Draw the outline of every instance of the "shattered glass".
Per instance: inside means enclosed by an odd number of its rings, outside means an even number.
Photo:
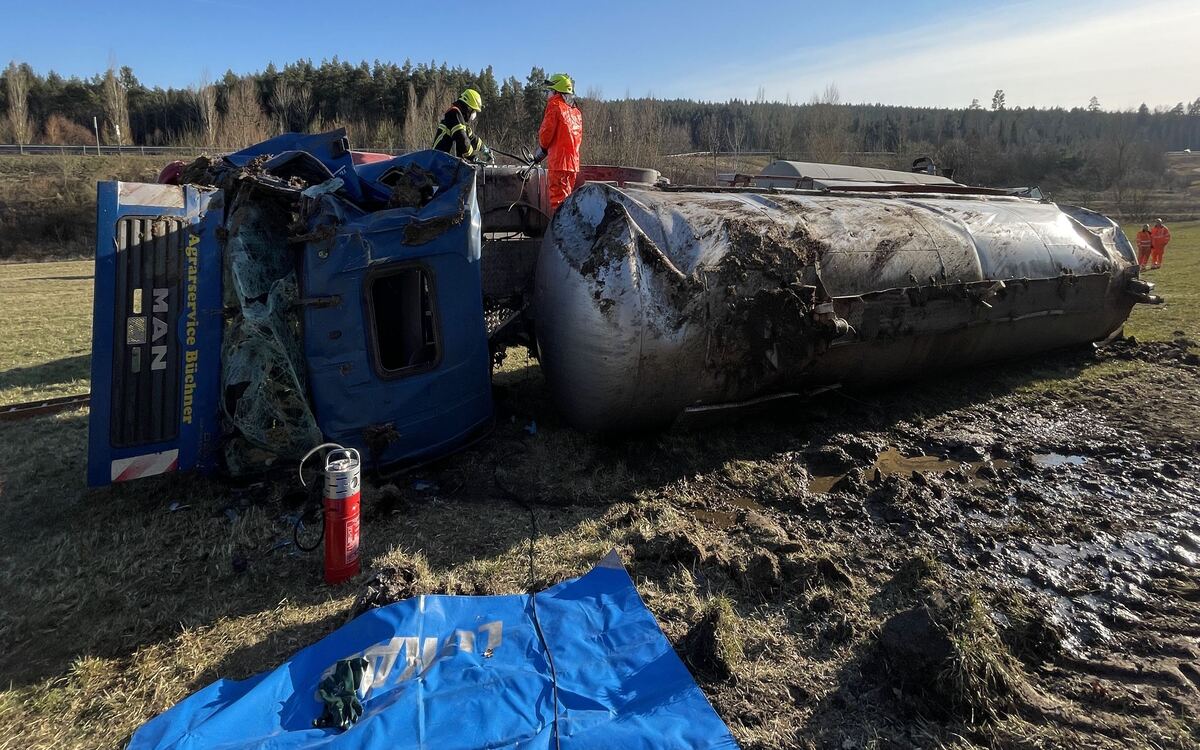
[[[282,203],[250,198],[244,189],[235,201],[226,221],[225,272],[225,305],[227,317],[222,354],[222,407],[236,437],[226,445],[226,463],[233,475],[259,469],[274,458],[298,459],[314,444],[321,442],[321,434],[307,399],[299,314],[295,306],[298,296],[297,280],[287,245],[290,212]]]

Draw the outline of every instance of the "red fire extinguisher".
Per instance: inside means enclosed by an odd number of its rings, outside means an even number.
[[[303,465],[314,453],[327,448],[332,449],[325,455],[323,501],[324,575],[327,584],[339,584],[360,573],[360,528],[361,460],[357,450],[327,442],[314,448],[300,461],[301,482],[304,486]]]

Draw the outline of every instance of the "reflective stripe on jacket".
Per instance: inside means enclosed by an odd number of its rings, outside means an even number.
[[[483,147],[482,141],[472,132],[462,111],[456,105],[450,107],[446,112],[434,133],[432,148],[463,158],[470,157]]]
[[[1165,248],[1170,240],[1170,234],[1169,229],[1165,226],[1156,226],[1151,229],[1152,247],[1157,250]]]
[[[580,150],[583,128],[582,114],[578,107],[568,103],[562,95],[556,92],[548,99],[538,135],[539,144],[548,153],[547,168],[551,170],[578,172],[580,168]]]
[[[1152,246],[1152,234],[1148,231],[1142,230],[1137,233],[1136,238],[1136,245],[1139,250],[1149,250]]]

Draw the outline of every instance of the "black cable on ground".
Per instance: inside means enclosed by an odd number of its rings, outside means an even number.
[[[539,534],[536,515],[533,504],[503,484],[499,477],[499,467],[509,462],[505,460],[497,463],[493,471],[493,481],[497,488],[506,498],[527,511],[529,515],[531,528],[528,547],[529,577],[527,588],[530,598],[534,626],[545,653],[550,673],[554,706],[553,722],[554,744],[555,748],[560,748],[559,729],[559,701],[557,677],[553,657],[543,632],[537,607],[536,594],[532,589],[536,580],[535,559],[535,544]],[[511,458],[515,453],[505,458]]]

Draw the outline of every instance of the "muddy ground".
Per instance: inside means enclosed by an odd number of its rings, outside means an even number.
[[[1,671],[10,684],[0,695],[1,740],[23,747],[119,747],[141,723],[218,677],[244,678],[263,671],[336,628],[362,608],[421,593],[488,594],[540,589],[591,568],[611,547],[621,552],[647,605],[743,748],[1000,747],[1194,748],[1200,745],[1200,519],[1196,466],[1200,435],[1200,362],[1194,344],[1120,342],[1098,355],[1084,349],[867,393],[827,392],[787,413],[736,421],[701,432],[673,431],[610,444],[569,430],[557,419],[537,367],[514,357],[496,377],[500,421],[486,441],[430,467],[368,485],[364,492],[364,575],[337,589],[321,584],[319,554],[295,550],[287,482],[238,488],[182,476],[77,495],[86,425],[83,412],[8,425],[3,436],[57,463],[9,462],[2,476],[10,506],[0,598]]]
[[[1069,370],[1108,360],[1137,362],[1140,366],[1051,394],[1030,388],[997,393],[997,381],[967,373],[950,378],[945,388],[910,386],[878,395],[829,394],[791,414],[711,433],[712,445],[697,451],[689,434],[655,438],[654,451],[629,443],[601,449],[590,470],[615,470],[614,486],[646,474],[671,478],[632,502],[607,503],[621,488],[573,499],[603,506],[598,511],[663,628],[744,747],[1198,747],[1200,742],[1200,485],[1196,472],[1200,433],[1200,360],[1191,341],[1119,342],[1098,353],[1080,349],[1047,359]],[[478,461],[456,461],[422,475],[468,503],[507,493],[549,518],[573,500],[528,480],[537,438],[512,431]],[[418,590],[487,591],[488,586],[461,580],[447,588],[432,579],[414,588],[418,574],[403,565],[370,586],[369,600],[379,604]],[[518,428],[533,417],[518,392],[500,391]],[[751,456],[745,453],[747,429],[760,439]],[[742,448],[732,462],[722,448],[729,440]]]
[[[1200,748],[1200,524],[1196,467],[1200,442],[1200,351],[1196,346],[1200,255],[1184,251],[1159,279],[1169,304],[1137,309],[1128,327],[1154,342],[1119,341],[1096,354],[1090,347],[868,391],[828,391],[785,412],[609,442],[569,429],[557,415],[537,365],[516,348],[495,375],[498,423],[487,439],[430,467],[368,484],[364,491],[363,576],[338,588],[321,582],[320,553],[295,549],[290,480],[234,486],[207,477],[171,476],[95,490],[83,489],[87,410],[0,423],[0,445],[23,447],[19,458],[0,463],[0,676],[0,747],[123,747],[136,727],[217,678],[242,679],[273,667],[365,607],[420,593],[490,594],[537,590],[588,570],[612,547],[621,552],[643,598],[738,741],[746,748]],[[22,270],[8,288],[31,289],[20,337],[9,339],[1,388],[17,401],[87,383],[87,295],[71,293],[85,269],[58,266]],[[55,352],[27,352],[36,339],[59,343]]]

